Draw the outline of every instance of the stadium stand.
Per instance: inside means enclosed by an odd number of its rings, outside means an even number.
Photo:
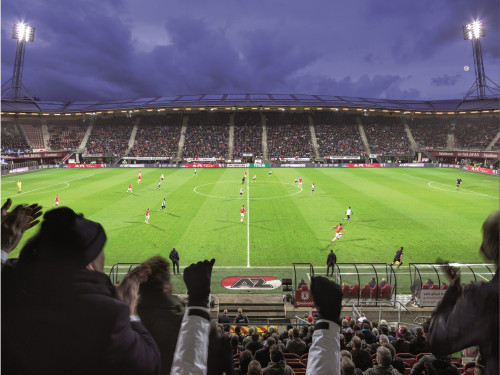
[[[2,117],[1,128],[1,143],[2,153],[7,150],[20,149],[29,149],[30,145],[27,143],[26,139],[18,127],[14,122],[4,120]]]
[[[316,113],[314,117],[314,126],[320,155],[323,157],[332,156],[349,156],[366,155],[366,151],[360,136],[355,117],[351,116],[345,116],[333,113]]]
[[[178,145],[181,133],[182,115],[172,115],[157,115],[141,116],[140,124],[138,128],[133,147],[129,153],[129,156],[136,157],[153,157],[157,156],[164,157],[175,157],[178,149]]]
[[[229,115],[226,113],[211,113],[210,116],[203,114],[190,114],[188,118],[188,127],[187,125],[183,154],[183,158],[223,158],[227,157],[229,130]]]
[[[73,150],[79,147],[87,129],[88,124],[81,119],[50,119],[47,123],[47,128],[49,135],[49,141],[48,148],[52,150]]]
[[[439,119],[419,118],[415,117],[408,120],[408,124],[413,136],[419,147],[424,148],[430,148],[443,149],[447,147],[447,140],[448,136],[452,131],[451,120],[447,119]]]
[[[263,155],[262,152],[262,123],[260,114],[256,113],[236,113],[234,119],[234,130],[233,153],[233,159],[241,158],[245,154],[252,154],[256,158],[261,159]]]
[[[454,132],[455,140],[454,148],[458,149],[477,150],[484,150],[498,133],[499,129],[498,119],[494,118],[460,118],[456,120]]]
[[[127,149],[132,129],[136,119],[125,117],[112,117],[108,118],[97,118],[89,139],[87,143],[87,152],[91,154],[107,154],[124,155]]]
[[[314,155],[312,146],[311,135],[309,130],[307,114],[270,113],[266,114],[267,122],[267,139],[269,158],[312,158]]]
[[[364,117],[362,121],[363,123],[365,133],[369,142],[371,151],[374,154],[393,155],[403,155],[407,156],[411,155],[410,143],[409,142],[400,118],[383,118],[379,116],[373,117]]]
[[[45,147],[43,139],[42,126],[41,128],[40,120],[36,119],[24,119],[21,121],[20,119],[19,123],[30,144],[32,148],[39,149],[44,149]]]

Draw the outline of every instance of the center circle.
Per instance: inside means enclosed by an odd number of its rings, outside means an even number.
[[[208,183],[196,186],[193,190],[197,194],[212,198],[229,199],[240,199],[239,193],[234,196],[228,197],[228,196],[212,194],[207,194],[199,191],[198,189],[205,186],[219,184],[229,184],[238,186],[238,192],[242,185],[240,181],[219,181],[217,182]],[[253,185],[255,187],[264,187],[269,184],[291,185],[297,187],[297,191],[293,193],[284,195],[265,197],[251,197],[247,199],[254,200],[275,199],[288,197],[296,195],[302,192],[302,187],[299,187],[292,183],[268,182],[264,184],[258,185]],[[245,185],[244,190],[246,194],[246,187]],[[250,184],[252,187],[252,182]]]

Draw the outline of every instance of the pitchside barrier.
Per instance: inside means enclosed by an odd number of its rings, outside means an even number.
[[[465,165],[438,163],[366,163],[362,162],[346,163],[296,163],[298,162],[265,164],[263,163],[254,164],[248,163],[225,163],[225,161],[220,161],[220,163],[187,163],[187,162],[175,164],[165,163],[165,160],[159,160],[153,157],[146,157],[147,161],[157,161],[156,163],[116,164],[78,163],[55,165],[36,165],[36,163],[24,163],[6,164],[1,166],[1,175],[15,174],[32,171],[39,169],[54,168],[74,168],[78,169],[97,168],[227,168],[231,167],[246,168],[313,168],[317,167],[326,168],[452,168],[488,174],[499,175],[499,170]],[[474,157],[496,158],[500,158],[500,153],[493,153],[479,152],[475,153],[465,152],[455,154],[465,157],[464,155],[474,155]],[[26,154],[19,156],[24,158],[35,157],[39,158],[50,157],[59,157],[59,153],[39,153],[37,154]]]

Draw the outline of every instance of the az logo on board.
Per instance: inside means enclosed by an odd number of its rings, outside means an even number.
[[[276,289],[281,286],[281,282],[278,278],[266,276],[233,276],[225,278],[221,282],[222,286],[228,289],[252,289],[257,290],[261,289],[265,290],[272,289]]]

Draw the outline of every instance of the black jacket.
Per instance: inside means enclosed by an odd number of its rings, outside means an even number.
[[[173,249],[170,253],[169,257],[172,262],[177,263],[179,262],[179,254],[177,250]]]
[[[335,253],[331,252],[328,254],[327,261],[327,265],[333,266],[336,262],[336,257]]]
[[[84,269],[70,271],[64,267],[49,265],[30,265],[29,271],[21,274],[17,268],[23,264],[19,262],[16,268],[9,268],[7,273],[2,270],[2,364],[2,373],[9,374],[37,375],[46,374],[55,375],[62,374],[158,374],[160,370],[160,356],[156,343],[140,322],[131,322],[129,306],[115,299],[115,288],[105,274]]]

